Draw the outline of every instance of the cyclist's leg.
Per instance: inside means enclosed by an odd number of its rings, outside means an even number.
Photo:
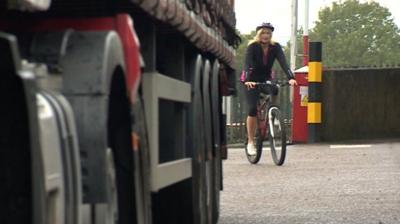
[[[254,138],[256,125],[257,123],[257,103],[259,96],[259,91],[256,89],[250,89],[246,91],[247,102],[248,108],[248,116],[246,122],[247,131],[248,137],[248,143],[254,144],[253,140]]]
[[[248,140],[248,144],[253,144],[254,146],[254,140],[253,142],[255,135],[255,130],[257,122],[257,117],[253,116],[247,116],[246,124],[247,128]]]

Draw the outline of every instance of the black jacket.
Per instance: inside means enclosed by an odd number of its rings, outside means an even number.
[[[294,79],[294,76],[287,64],[281,45],[278,43],[276,43],[269,45],[268,51],[267,55],[264,55],[261,44],[256,42],[249,45],[247,49],[243,71],[241,77],[241,81],[244,82],[248,81],[263,82],[271,79],[271,70],[275,59],[278,59],[281,67],[286,74],[288,79]]]

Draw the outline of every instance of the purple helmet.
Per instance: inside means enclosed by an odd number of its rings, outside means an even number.
[[[267,28],[272,30],[273,32],[274,30],[274,28],[272,24],[267,22],[262,23],[261,25],[257,26],[256,31],[257,31],[263,28]]]

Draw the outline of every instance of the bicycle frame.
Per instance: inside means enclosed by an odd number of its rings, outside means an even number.
[[[257,119],[258,127],[260,130],[260,134],[263,140],[267,135],[268,127],[269,123],[269,119],[268,112],[270,105],[271,99],[271,95],[263,94],[265,93],[260,93],[260,99],[258,100],[257,111]]]
[[[271,106],[272,99],[272,95],[261,92],[260,95],[257,106],[257,121],[258,127],[260,130],[260,134],[263,140],[267,136],[268,126],[271,123],[270,118],[271,120],[271,115],[269,114]],[[289,83],[285,82],[284,83],[277,81],[279,82],[268,81],[264,83],[256,83],[259,84],[278,84],[275,86],[279,89],[278,90],[283,86],[287,85]],[[272,130],[271,136],[274,137],[274,134]]]
[[[256,83],[257,88],[259,88],[260,92],[259,98],[257,102],[257,127],[254,139],[256,150],[255,155],[252,151],[251,155],[247,150],[247,142],[246,145],[246,154],[247,158],[251,164],[257,164],[261,157],[262,153],[263,141],[269,139],[270,147],[273,160],[276,165],[281,166],[284,162],[286,154],[286,133],[284,125],[282,127],[282,120],[280,111],[279,106],[274,105],[274,95],[278,92],[279,88],[288,84],[289,83],[284,83],[268,81],[264,83]],[[260,85],[276,85],[276,90],[272,89],[264,88]],[[280,139],[276,139],[277,136]]]

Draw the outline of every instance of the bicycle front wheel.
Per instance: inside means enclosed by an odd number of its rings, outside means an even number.
[[[268,112],[269,125],[269,139],[272,157],[275,164],[279,166],[283,165],[286,155],[286,130],[285,126],[283,122],[283,118],[280,111],[278,107],[271,107]]]

